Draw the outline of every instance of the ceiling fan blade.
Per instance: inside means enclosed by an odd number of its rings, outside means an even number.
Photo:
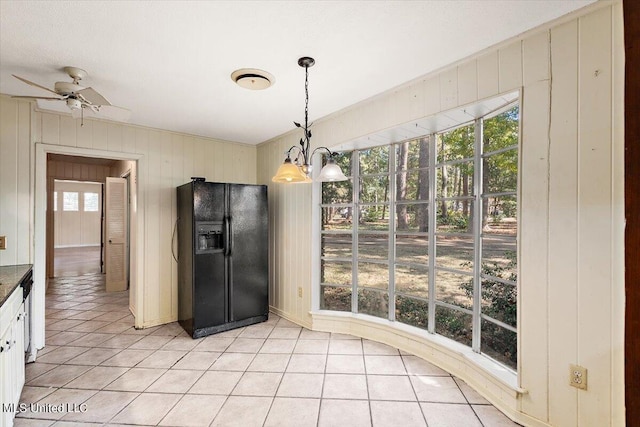
[[[99,116],[117,121],[122,121],[124,122],[129,121],[132,112],[128,109],[111,105],[103,105],[98,108],[97,115]]]
[[[11,98],[26,99],[39,100],[37,99],[44,100],[63,100],[66,98],[60,97],[57,98],[53,97],[46,97],[28,96],[11,96]]]
[[[97,106],[85,104],[81,109],[70,110],[73,118],[80,118],[84,114],[84,118],[98,118],[107,119],[124,122],[128,121],[132,112],[125,108],[109,105]]]
[[[89,104],[100,106],[110,106],[112,105],[106,98],[90,87],[82,89],[76,92],[77,95],[81,95]]]
[[[54,94],[58,95],[58,93],[50,89],[45,87],[38,84],[25,79],[14,74],[12,74],[14,77],[24,82],[25,83],[38,88],[45,90]]]

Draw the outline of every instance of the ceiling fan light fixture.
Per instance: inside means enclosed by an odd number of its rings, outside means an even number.
[[[68,107],[72,110],[78,110],[82,108],[82,104],[79,100],[72,98],[67,98],[66,103]]]
[[[235,83],[244,88],[252,90],[260,90],[267,89],[275,83],[275,79],[273,75],[263,70],[248,68],[243,68],[235,71],[231,74],[231,78]]]

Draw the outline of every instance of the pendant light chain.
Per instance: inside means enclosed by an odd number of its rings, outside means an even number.
[[[309,66],[307,65],[305,68],[305,128],[304,126],[305,138],[306,144],[303,150],[305,162],[305,164],[309,164],[310,160],[308,157],[308,153],[310,146],[310,141],[308,127],[308,104],[309,100],[308,87],[308,70]]]

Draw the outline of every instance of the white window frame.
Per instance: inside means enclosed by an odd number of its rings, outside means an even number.
[[[483,122],[492,118],[518,105],[521,111],[520,98],[473,120],[458,124],[454,127],[429,134],[429,195],[428,206],[429,224],[428,259],[429,289],[428,332],[435,333],[435,314],[436,306],[441,306],[472,314],[472,350],[477,353],[481,353],[481,324],[484,319],[517,334],[517,328],[482,314],[481,287],[482,279],[488,278],[509,285],[518,287],[518,283],[486,275],[482,271],[482,219],[483,197],[498,196],[514,196],[519,204],[520,148],[520,136],[516,145],[487,153],[483,153]],[[437,236],[436,218],[437,188],[436,172],[438,168],[450,163],[458,163],[458,160],[438,163],[436,156],[436,135],[473,123],[475,132],[473,158],[465,159],[460,161],[473,161],[474,169],[473,221],[474,223],[472,236],[474,245],[473,273],[465,272],[473,281],[473,304],[471,311],[440,301],[436,301],[435,282],[436,271],[451,271],[436,265],[435,249]],[[518,151],[518,183],[515,191],[496,194],[483,193],[482,167],[484,159],[492,155],[514,149]],[[395,184],[397,174],[395,148],[400,143],[420,138],[415,136],[404,140],[376,145],[389,147],[388,181],[389,189],[389,200],[385,203],[389,210],[389,227],[387,232],[389,237],[389,251],[387,262],[389,267],[388,304],[388,321],[395,321],[395,239],[396,235],[395,224],[396,193]],[[360,208],[360,190],[359,155],[360,149],[344,150],[351,153],[352,204],[353,210],[351,235],[352,239],[352,282],[351,305],[353,314],[358,314],[358,264],[361,260],[358,255],[358,231]],[[320,283],[321,262],[324,258],[321,254],[322,236],[332,231],[321,231],[322,226],[321,221],[314,221],[314,239],[317,243],[312,250],[313,269],[319,273],[314,275],[312,299],[312,309],[328,312],[335,311],[320,309],[320,301],[323,283]],[[329,205],[322,204],[322,184],[314,181],[312,192],[312,199],[319,202],[320,209]],[[374,176],[368,174],[364,177]]]

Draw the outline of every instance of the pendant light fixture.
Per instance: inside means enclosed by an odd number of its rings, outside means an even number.
[[[305,119],[304,126],[297,122],[293,122],[295,126],[302,129],[304,133],[304,137],[300,139],[300,146],[293,146],[285,152],[286,158],[283,164],[279,168],[276,174],[272,179],[273,182],[294,183],[304,183],[312,181],[310,176],[312,171],[311,159],[317,150],[326,150],[329,156],[326,164],[322,169],[317,179],[319,181],[343,181],[348,179],[337,164],[335,158],[338,153],[332,151],[325,147],[318,147],[310,153],[310,139],[313,133],[309,130],[308,117],[308,68],[315,64],[315,59],[308,57],[303,57],[298,60],[298,65],[305,68]],[[292,150],[297,149],[298,152],[294,163],[291,159]]]

